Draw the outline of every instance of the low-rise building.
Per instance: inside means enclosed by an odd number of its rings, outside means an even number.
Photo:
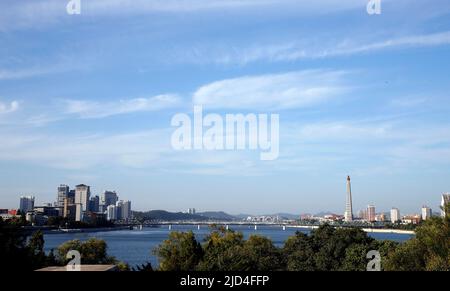
[[[413,214],[415,215],[408,215],[403,217],[402,219],[402,223],[405,224],[415,224],[415,225],[419,224],[421,220],[421,216],[417,214]]]

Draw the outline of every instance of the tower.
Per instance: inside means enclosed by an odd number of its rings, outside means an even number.
[[[347,193],[346,208],[344,216],[346,222],[350,222],[353,221],[352,201],[351,187],[351,183],[350,176],[348,176],[347,179]]]
[[[76,186],[75,191],[75,204],[80,204],[81,206],[81,210],[78,210],[78,207],[77,210],[77,214],[79,214],[79,211],[86,212],[84,211],[89,211],[90,188],[91,187],[83,184],[81,184]]]
[[[64,202],[67,197],[68,197],[69,191],[70,191],[69,186],[62,184],[57,188],[57,197],[56,206],[59,207],[64,207]]]

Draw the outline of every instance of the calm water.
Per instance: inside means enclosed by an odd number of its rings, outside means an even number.
[[[126,262],[133,266],[147,262],[151,262],[153,266],[157,266],[157,258],[152,254],[152,250],[160,244],[163,240],[167,239],[170,232],[167,226],[163,226],[158,228],[145,228],[142,230],[131,230],[85,233],[74,233],[52,234],[45,235],[45,246],[46,252],[56,248],[62,243],[69,240],[78,239],[83,241],[93,237],[105,240],[108,245],[108,254],[114,256],[119,260]],[[284,232],[280,226],[260,226],[257,231],[251,226],[230,226],[230,229],[242,232],[245,238],[252,234],[262,235],[272,239],[275,245],[279,247],[283,246],[285,240],[290,236],[294,235],[297,230],[306,233],[311,231],[307,229],[303,229],[287,228]],[[178,226],[174,225],[171,231],[193,231],[199,241],[203,241],[206,235],[211,231],[204,225],[199,231],[196,226]],[[404,241],[409,239],[413,236],[405,234],[397,234],[371,233],[369,235],[378,240],[383,240]]]

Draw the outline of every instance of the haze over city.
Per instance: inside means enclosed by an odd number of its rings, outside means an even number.
[[[449,1],[437,0],[431,4],[416,0],[383,1],[382,18],[367,15],[365,1],[344,1],[330,0],[317,4],[312,1],[277,0],[232,1],[210,0],[208,5],[195,0],[135,1],[125,4],[111,0],[106,7],[100,0],[82,1],[81,15],[67,15],[66,1],[44,0],[45,6],[30,0],[0,2],[0,200],[1,208],[17,208],[20,195],[35,195],[38,203],[54,202],[58,185],[90,184],[93,195],[111,189],[133,201],[133,210],[165,209],[171,211],[184,211],[192,206],[201,211],[220,210],[234,214],[309,213],[328,211],[344,214],[347,175],[351,175],[354,212],[374,204],[379,212],[398,207],[404,213],[418,213],[423,204],[437,211],[442,193],[449,192],[450,140],[450,76],[450,38]],[[279,158],[272,161],[262,161],[256,151],[175,151],[171,146],[171,118],[178,113],[192,114],[194,104],[203,106],[204,112],[222,115],[230,113],[280,114]]]

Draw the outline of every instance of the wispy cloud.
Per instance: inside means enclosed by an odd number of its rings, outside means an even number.
[[[349,0],[345,1],[333,0],[311,1],[285,0],[169,0],[90,0],[88,1],[82,1],[82,10],[84,15],[95,16],[122,16],[139,15],[151,13],[190,13],[232,10],[241,12],[246,11],[252,12],[255,8],[266,8],[270,9],[274,7],[288,10],[293,7],[302,14],[316,13],[320,14],[351,9],[357,7],[363,8],[366,5],[359,0]],[[40,1],[28,0],[20,1],[2,1],[0,4],[0,31],[4,30],[20,28],[30,28],[48,25],[55,25],[70,19],[66,12],[66,6],[69,1],[53,0],[44,0]]]
[[[329,52],[325,51],[317,56],[328,56],[361,53],[380,50],[392,48],[419,47],[446,45],[450,44],[450,31],[440,32],[431,34],[417,35],[407,36],[385,40],[368,44],[354,44],[342,45],[334,50],[330,50]]]
[[[194,104],[203,105],[207,108],[252,109],[255,110],[267,108],[279,110],[284,109],[304,107],[310,106],[324,101],[348,91],[351,87],[345,84],[344,76],[349,72],[338,71],[310,70],[312,71],[300,71],[280,74],[276,74],[253,76],[248,76],[214,82],[201,87],[194,93],[193,100]]]
[[[110,116],[139,112],[151,111],[155,111],[173,107],[179,105],[181,102],[181,98],[177,95],[165,94],[167,95],[160,95],[147,98],[139,98],[115,101],[107,102],[76,100],[65,100],[65,114],[74,114],[82,118],[91,119],[98,118],[102,118]]]
[[[302,60],[327,58],[372,53],[388,50],[421,47],[441,46],[450,44],[450,31],[429,34],[413,35],[397,37],[386,37],[382,39],[372,41],[368,40],[361,40],[362,37],[356,37],[353,39],[344,39],[334,42],[321,38],[308,39],[304,39],[300,42],[287,41],[285,42],[279,40],[275,42],[254,43],[247,45],[230,45],[225,43],[207,44],[196,44],[190,47],[188,45],[180,51],[174,51],[170,52],[172,57],[170,61],[175,62],[206,63],[212,63],[224,65],[245,65],[256,62],[289,62]]]
[[[0,102],[0,114],[4,114],[13,112],[18,110],[19,108],[19,102],[17,101],[12,101],[8,104],[9,103]]]
[[[9,80],[20,79],[38,76],[59,72],[61,70],[57,70],[46,68],[25,68],[23,69],[16,69],[12,70],[8,69],[0,69],[0,80]]]
[[[60,143],[62,135],[54,136],[46,134],[28,134],[22,133],[0,132],[0,137],[7,141],[0,144],[0,160],[4,160],[25,161],[33,163],[41,163],[47,166],[65,169],[86,169],[107,164],[111,166],[116,165],[132,167],[152,167],[152,161],[159,159],[165,152],[170,151],[169,142],[169,134],[167,130],[151,130],[151,131],[122,134],[105,135],[99,134],[73,135],[65,135],[65,140],[71,141],[66,143]]]

